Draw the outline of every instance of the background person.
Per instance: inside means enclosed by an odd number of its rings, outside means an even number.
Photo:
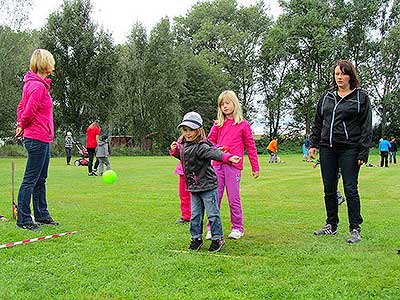
[[[180,224],[189,223],[191,218],[191,202],[190,198],[191,198],[190,192],[186,190],[186,180],[184,174],[184,172],[182,166],[181,161],[179,161],[177,166],[175,169],[175,173],[179,175],[179,187],[178,187],[180,202],[181,217],[175,221],[177,222],[175,223]],[[177,142],[179,144],[182,142],[183,136],[182,134],[178,139]]]
[[[395,165],[396,163],[396,156],[398,147],[397,144],[396,139],[393,137],[391,137],[390,140],[390,145],[391,143],[390,150],[390,156],[389,163],[392,164],[392,160]]]
[[[277,162],[277,158],[278,144],[278,140],[277,138],[273,138],[270,142],[267,147],[267,150],[270,155],[269,163],[272,163]]]
[[[97,176],[96,172],[99,164],[99,162],[97,158],[93,169],[93,161],[95,156],[96,148],[98,143],[101,130],[98,122],[94,121],[96,122],[91,123],[87,129],[86,132],[86,146],[88,153],[89,158],[88,167],[88,176]]]
[[[59,225],[52,218],[47,208],[46,193],[46,181],[48,174],[48,169],[50,158],[50,144],[53,140],[54,134],[54,127],[52,107],[53,106],[52,99],[49,92],[51,80],[47,78],[54,70],[55,62],[53,55],[49,51],[42,49],[36,49],[33,53],[30,62],[30,70],[25,74],[22,96],[17,109],[17,120],[16,137],[23,137],[28,156],[25,172],[18,194],[18,212],[17,227],[30,230],[40,230],[38,224]],[[33,200],[34,215],[36,223],[32,220],[30,206],[31,196]]]
[[[66,155],[66,159],[67,165],[70,165],[70,163],[72,155],[72,145],[76,143],[75,142],[72,137],[72,133],[71,132],[67,132],[65,139],[65,145]]]
[[[360,84],[357,74],[353,65],[350,61],[340,60],[332,67],[332,82],[333,88],[325,92],[319,101],[312,126],[310,139],[312,144],[309,152],[312,159],[318,147],[320,151],[320,158],[321,172],[324,188],[325,205],[327,217],[325,226],[313,233],[317,235],[336,235],[339,221],[337,192],[338,182],[338,167],[341,170],[345,195],[347,203],[349,221],[350,237],[347,241],[351,243],[359,242],[361,238],[361,225],[363,221],[360,208],[360,200],[358,190],[358,178],[360,167],[363,163],[367,163],[372,134],[372,117],[370,100],[366,92],[359,88]]]
[[[390,143],[388,140],[387,136],[384,136],[380,142],[378,147],[379,147],[380,156],[381,156],[380,166],[383,167],[383,166],[388,167],[388,157],[391,144]]]
[[[104,171],[104,165],[106,166],[107,170],[111,170],[111,165],[109,159],[110,154],[111,156],[111,151],[109,141],[108,143],[109,136],[106,134],[102,134],[100,140],[99,138],[98,144],[96,148],[96,158],[98,159],[99,163],[99,176],[102,176]]]

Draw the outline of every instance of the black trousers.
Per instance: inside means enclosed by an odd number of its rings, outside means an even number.
[[[95,155],[95,148],[87,148],[89,158],[88,167],[88,173],[92,173],[93,169],[93,162]],[[97,169],[99,164],[97,157],[94,165],[94,169],[98,170]]]
[[[65,147],[66,152],[66,156],[67,164],[70,164],[71,159],[72,155],[72,147]]]
[[[388,167],[388,158],[389,152],[387,151],[381,151],[380,154],[381,156],[381,160],[380,165],[382,168],[385,164],[385,167]]]
[[[358,165],[358,160],[359,148],[334,148],[321,146],[320,151],[320,157],[321,171],[324,188],[324,195],[327,218],[325,223],[331,224],[334,229],[336,229],[339,223],[338,212],[337,189],[338,183],[338,168],[340,168],[342,176],[345,195],[347,203],[349,224],[350,230],[355,229],[360,230],[360,226],[364,220],[361,215],[360,200],[358,192],[358,177],[360,168]]]

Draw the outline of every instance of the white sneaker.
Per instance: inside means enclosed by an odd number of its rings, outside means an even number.
[[[207,231],[206,238],[206,240],[211,240],[212,236],[211,231]]]
[[[232,230],[230,234],[229,233],[228,238],[232,239],[236,239],[236,240],[241,238],[242,236],[243,238],[244,233],[236,229],[235,229],[233,230]]]

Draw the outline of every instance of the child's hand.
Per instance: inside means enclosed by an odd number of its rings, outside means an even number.
[[[230,151],[230,147],[226,146],[221,146],[217,148],[219,149],[224,153],[228,153]]]
[[[252,172],[253,178],[255,179],[259,177],[259,171],[254,171],[256,172]]]
[[[233,157],[232,155],[229,159],[230,162],[235,163],[239,163],[241,159],[239,156],[235,155]]]
[[[175,151],[177,148],[177,142],[175,141],[171,143],[170,148],[171,151]]]

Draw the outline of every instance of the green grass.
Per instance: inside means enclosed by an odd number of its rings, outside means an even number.
[[[261,176],[256,181],[252,178],[247,158],[241,186],[245,226],[245,237],[238,241],[229,240],[219,255],[207,254],[208,241],[199,253],[187,252],[190,239],[187,225],[175,225],[175,220],[179,217],[178,178],[173,172],[177,161],[170,157],[111,157],[111,163],[119,178],[114,185],[104,185],[100,178],[88,177],[84,167],[66,167],[62,158],[52,158],[47,186],[49,209],[53,216],[62,225],[37,232],[16,229],[14,220],[0,224],[0,244],[73,230],[81,230],[78,234],[28,244],[0,250],[0,299],[297,299],[400,299],[400,257],[395,251],[400,248],[399,231],[400,201],[399,197],[400,165],[389,168],[362,168],[359,186],[364,220],[361,244],[347,245],[348,230],[346,203],[341,206],[339,212],[341,221],[338,234],[333,237],[315,237],[312,232],[324,224],[325,218],[322,196],[322,186],[319,169],[313,169],[310,163],[301,162],[301,155],[280,155],[287,163],[268,165],[266,156],[260,156]],[[0,161],[0,213],[11,216],[11,159],[3,157]],[[229,234],[230,227],[228,206],[225,198],[221,212],[225,235]],[[16,159],[16,195],[23,175],[25,159]],[[371,161],[376,162],[378,158],[374,156]]]

